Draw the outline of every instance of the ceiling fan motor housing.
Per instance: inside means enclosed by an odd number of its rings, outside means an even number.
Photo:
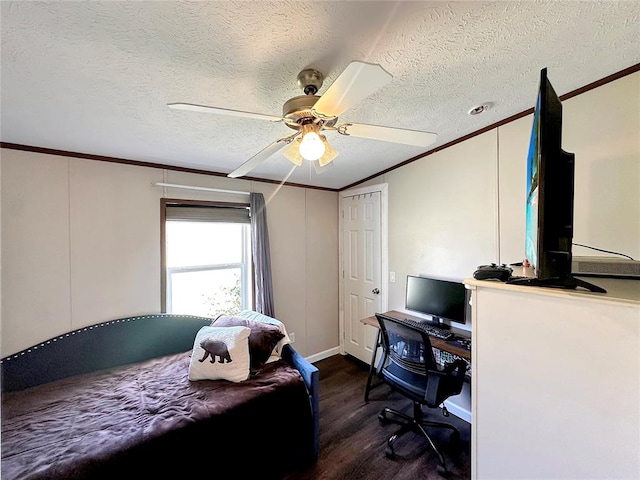
[[[283,106],[283,117],[295,124],[299,123],[307,118],[314,118],[311,110],[314,105],[320,98],[320,96],[314,95],[301,95],[292,98],[286,101]]]
[[[283,117],[285,120],[286,125],[293,129],[299,129],[300,125],[311,122],[315,122],[318,123],[318,120],[312,111],[312,108],[321,97],[317,95],[301,95],[292,98],[286,101],[283,106]],[[329,126],[333,126],[336,122],[338,118],[334,118],[328,121],[322,121],[322,125]]]
[[[297,78],[298,84],[303,91],[307,95],[315,95],[321,87],[324,79],[324,75],[320,72],[314,69],[305,69],[300,72]]]

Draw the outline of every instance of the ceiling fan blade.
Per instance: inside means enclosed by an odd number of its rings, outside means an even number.
[[[291,137],[283,137],[269,145],[245,162],[238,168],[227,175],[228,177],[233,178],[241,177],[250,171],[271,156],[287,145],[287,140]]]
[[[220,108],[216,107],[206,106],[184,103],[169,103],[168,106],[173,109],[185,110],[198,112],[219,114],[233,116],[263,120],[268,120],[274,122],[282,121],[282,118],[273,116],[250,112]]]
[[[313,111],[321,116],[330,117],[337,117],[347,110],[375,92],[391,81],[393,77],[379,65],[356,61],[352,61],[314,105]]]
[[[359,137],[390,142],[410,145],[422,147],[426,147],[434,143],[437,139],[437,134],[428,132],[404,129],[372,125],[345,123],[334,128],[341,134],[349,136]]]

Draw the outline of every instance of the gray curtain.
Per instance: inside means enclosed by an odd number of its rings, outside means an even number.
[[[269,240],[267,227],[266,208],[263,193],[250,193],[250,204],[252,247],[254,271],[255,283],[255,310],[263,314],[271,317],[275,317],[275,313],[273,297],[272,274],[271,268]]]

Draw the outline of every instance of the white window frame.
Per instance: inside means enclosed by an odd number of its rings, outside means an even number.
[[[162,311],[168,313],[172,312],[172,284],[171,273],[209,271],[240,268],[241,276],[241,303],[242,309],[253,309],[254,296],[253,291],[254,287],[251,239],[251,224],[242,224],[242,255],[241,262],[235,263],[216,264],[185,267],[166,267],[166,250],[167,246],[166,233],[166,223],[172,219],[166,219],[166,207],[173,205],[224,206],[241,206],[249,208],[249,204],[234,204],[215,202],[170,199],[162,198],[161,203],[161,243],[162,255],[161,268],[162,272],[161,279],[161,291]]]

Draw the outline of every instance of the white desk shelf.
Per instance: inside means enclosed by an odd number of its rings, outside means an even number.
[[[603,478],[640,479],[640,281],[593,278],[585,279],[608,290],[606,295],[584,291],[509,285],[496,281],[464,280],[472,293],[472,479],[564,479]]]

